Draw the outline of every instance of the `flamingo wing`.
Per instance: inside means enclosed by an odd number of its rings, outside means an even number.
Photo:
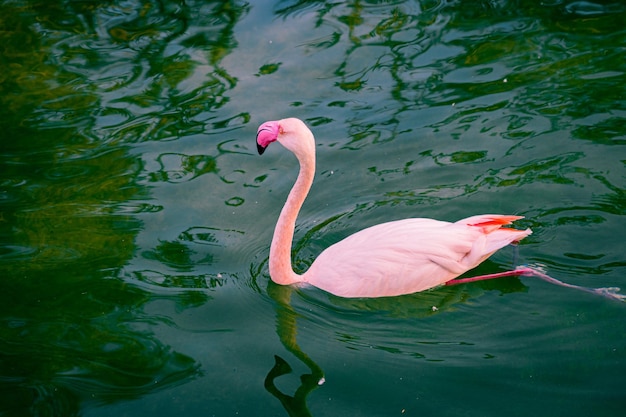
[[[442,284],[476,266],[498,249],[529,234],[531,230],[523,231],[501,227],[520,217],[489,215],[471,217],[454,223],[418,218],[402,220],[380,224],[360,231],[335,244],[323,251],[303,277],[306,282],[339,296],[348,297],[371,297],[392,296],[422,291]]]

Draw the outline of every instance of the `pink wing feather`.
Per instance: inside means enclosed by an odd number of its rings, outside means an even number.
[[[501,227],[522,217],[498,215],[482,215],[467,218],[454,223],[418,218],[402,220],[380,224],[360,231],[324,250],[303,276],[304,281],[336,295],[346,297],[369,297],[392,296],[422,291],[442,284],[473,268],[499,249],[530,234],[530,230],[516,230]]]

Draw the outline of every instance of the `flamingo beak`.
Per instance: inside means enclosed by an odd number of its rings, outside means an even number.
[[[258,129],[256,139],[257,151],[261,156],[269,145],[271,143],[277,140],[280,129],[279,123],[274,121],[270,121],[262,124]]]

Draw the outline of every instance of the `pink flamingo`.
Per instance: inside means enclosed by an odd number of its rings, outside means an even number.
[[[537,275],[541,277],[541,273],[531,268],[520,268],[512,271],[452,281],[455,278],[478,265],[502,247],[521,240],[532,233],[530,229],[520,230],[503,227],[523,216],[489,214],[472,216],[453,223],[424,218],[413,218],[379,224],[360,231],[325,249],[305,273],[299,275],[292,270],[291,249],[297,215],[311,187],[315,172],[315,142],[313,134],[301,119],[290,118],[281,120],[264,122],[258,129],[256,141],[259,154],[263,154],[268,145],[276,140],[296,155],[300,165],[300,171],[277,221],[270,249],[269,262],[270,277],[277,284],[285,285],[307,283],[338,296],[347,297],[383,297],[414,293],[445,284],[459,283],[515,275]],[[542,274],[552,282],[571,286]]]

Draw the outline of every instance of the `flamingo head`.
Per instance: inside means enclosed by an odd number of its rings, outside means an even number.
[[[269,121],[264,123],[258,128],[256,140],[258,153],[261,155],[264,153],[269,144],[277,140],[281,130],[279,121]]]
[[[314,140],[313,135],[305,123],[296,118],[289,118],[276,121],[269,121],[260,125],[257,132],[256,142],[258,153],[261,155],[270,144],[276,141],[280,143],[299,157],[308,154],[314,153]]]

